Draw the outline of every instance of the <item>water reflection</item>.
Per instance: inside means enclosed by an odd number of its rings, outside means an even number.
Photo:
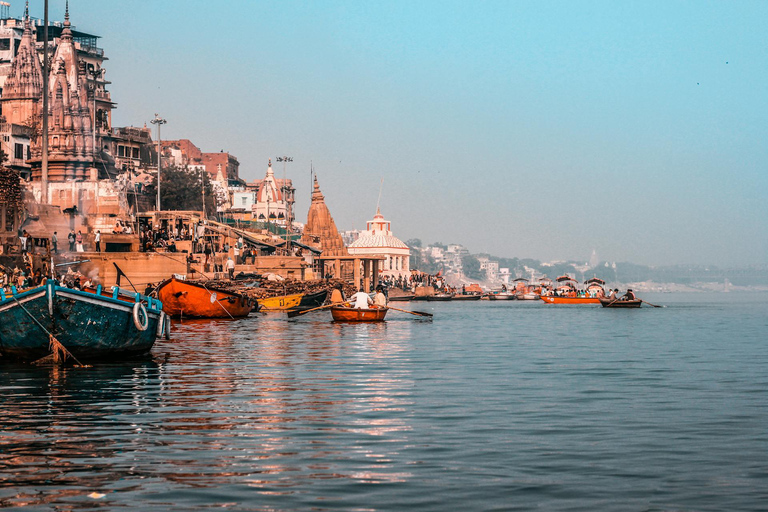
[[[144,493],[148,488],[211,487],[240,482],[269,497],[316,482],[340,479],[370,483],[401,481],[410,475],[393,468],[404,464],[401,451],[411,427],[406,413],[414,384],[409,375],[409,324],[396,322],[364,325],[340,324],[325,321],[287,322],[284,317],[262,316],[241,321],[186,321],[174,324],[174,339],[157,343],[152,361],[123,364],[98,365],[92,368],[36,368],[11,365],[3,368],[0,387],[4,392],[5,429],[0,438],[0,506],[43,505],[87,498],[91,492],[107,493],[100,505],[122,500],[120,493]]]

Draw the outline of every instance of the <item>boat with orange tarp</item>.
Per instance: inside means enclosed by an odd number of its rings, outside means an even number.
[[[557,285],[554,291],[554,295],[543,295],[539,298],[546,303],[551,304],[600,304],[600,296],[603,296],[602,287],[600,287],[601,292],[599,293],[594,289],[593,285],[604,282],[596,278],[588,280],[585,284],[590,283],[590,295],[583,292],[578,292],[575,285],[576,280],[566,275],[556,278]]]
[[[383,321],[389,308],[383,307],[364,309],[341,306],[337,306],[335,307],[331,307],[331,313],[334,321],[353,322],[376,322]]]
[[[218,318],[234,318],[247,316],[256,305],[256,301],[241,294],[207,286],[203,283],[188,281],[174,277],[162,282],[157,289],[157,295],[163,304],[163,310],[169,315],[175,317]]]

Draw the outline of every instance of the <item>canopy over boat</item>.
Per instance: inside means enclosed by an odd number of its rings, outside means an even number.
[[[528,279],[526,278],[521,277],[513,280],[515,282],[528,282]]]
[[[567,282],[569,281],[576,282],[576,280],[567,275],[563,275],[556,278],[556,281],[559,282]]]
[[[584,280],[584,284],[591,284],[593,283],[601,285],[605,285],[605,281],[596,277],[594,277],[585,281]]]

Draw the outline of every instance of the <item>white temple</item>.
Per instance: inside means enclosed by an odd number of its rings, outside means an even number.
[[[252,208],[254,220],[285,225],[289,212],[288,205],[285,199],[285,191],[280,188],[276,179],[275,179],[270,158],[266,176],[260,185],[256,197],[256,201]]]
[[[367,222],[367,230],[361,233],[358,239],[347,248],[351,255],[384,256],[385,260],[382,265],[380,277],[391,276],[395,278],[402,276],[407,278],[410,274],[409,262],[410,250],[406,244],[391,234],[391,222],[384,219],[378,208],[374,219]]]

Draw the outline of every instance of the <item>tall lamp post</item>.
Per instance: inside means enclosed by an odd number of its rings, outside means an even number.
[[[282,162],[284,171],[283,176],[283,188],[282,186],[283,197],[286,207],[286,223],[285,227],[286,235],[286,251],[289,256],[290,254],[290,238],[291,216],[290,208],[287,196],[288,191],[286,172],[286,164],[289,162],[293,162],[293,158],[288,156],[281,156],[276,158],[276,162]]]
[[[160,117],[159,114],[155,113],[155,118],[149,122],[153,124],[157,125],[157,153],[158,157],[157,184],[157,212],[161,211],[160,177],[161,171],[161,125],[166,124],[168,121]]]

